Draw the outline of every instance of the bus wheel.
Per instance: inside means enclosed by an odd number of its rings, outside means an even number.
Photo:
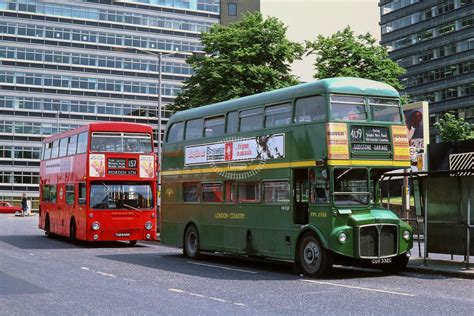
[[[409,258],[406,253],[394,258],[393,258],[391,263],[382,265],[379,267],[381,268],[383,272],[390,274],[396,274],[402,270],[407,266],[409,259]]]
[[[313,232],[308,232],[301,238],[298,249],[298,257],[299,265],[303,273],[308,276],[315,277],[320,277],[324,275],[328,274],[332,267],[333,259],[331,253],[323,248],[320,242]]]
[[[185,231],[183,252],[185,256],[191,259],[196,259],[199,255],[200,250],[199,247],[199,236],[196,227],[193,225],[189,225]]]
[[[77,240],[76,235],[76,227],[75,220],[73,219],[71,219],[70,228],[70,239],[71,243],[76,244]]]
[[[45,234],[48,238],[52,238],[52,235],[50,229],[50,223],[49,214],[46,215],[45,224]]]
[[[137,244],[137,240],[130,240],[129,243],[131,245],[136,245]]]

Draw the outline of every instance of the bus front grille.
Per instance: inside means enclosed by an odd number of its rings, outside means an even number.
[[[359,254],[361,258],[376,258],[393,256],[397,254],[398,244],[398,227],[395,225],[367,225],[359,228]]]

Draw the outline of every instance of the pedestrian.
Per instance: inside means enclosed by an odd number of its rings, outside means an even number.
[[[26,193],[23,193],[21,202],[22,210],[22,216],[28,215],[28,207],[27,202]]]

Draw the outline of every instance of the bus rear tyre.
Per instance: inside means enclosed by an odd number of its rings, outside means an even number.
[[[130,240],[129,243],[131,245],[136,245],[137,244],[137,240]]]
[[[72,244],[76,244],[77,242],[77,235],[76,237],[77,231],[75,221],[76,220],[72,219],[70,225],[70,241]]]
[[[333,260],[332,255],[330,252],[323,248],[320,242],[314,233],[309,232],[304,234],[300,241],[298,249],[298,260],[299,266],[304,275],[317,278],[328,274],[332,268]]]
[[[189,225],[186,229],[184,239],[184,243],[183,252],[186,257],[191,259],[195,259],[198,258],[200,252],[199,245],[199,237],[198,232],[195,226],[193,225]]]
[[[409,259],[409,258],[405,252],[404,254],[403,254],[392,259],[392,262],[381,266],[382,271],[388,274],[396,274],[405,269],[408,263]]]
[[[50,228],[50,222],[49,215],[46,215],[45,224],[45,236],[49,238],[52,238],[52,236]]]

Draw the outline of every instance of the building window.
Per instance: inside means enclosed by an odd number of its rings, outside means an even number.
[[[237,4],[235,3],[229,3],[228,6],[228,15],[235,16],[237,15]]]

